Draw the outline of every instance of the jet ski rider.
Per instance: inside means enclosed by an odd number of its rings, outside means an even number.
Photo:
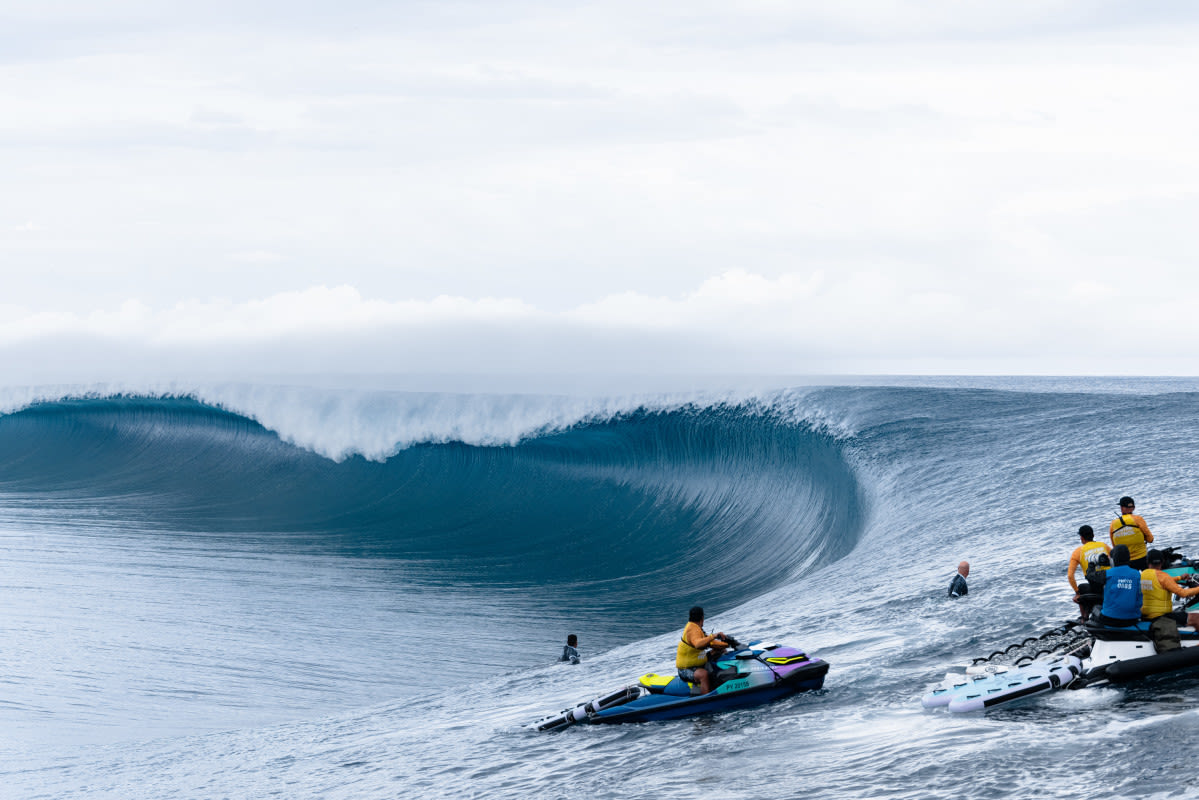
[[[1129,548],[1131,568],[1143,570],[1149,566],[1146,560],[1147,544],[1154,542],[1154,537],[1143,517],[1133,513],[1135,506],[1134,499],[1126,495],[1119,499],[1120,515],[1110,524],[1109,535],[1113,546],[1124,544]]]
[[[1122,544],[1114,547],[1111,554],[1111,559],[1114,565],[1106,574],[1102,609],[1096,620],[1099,624],[1111,627],[1128,627],[1136,624],[1141,618],[1143,599],[1141,584],[1141,572],[1129,566],[1129,551],[1127,546]]]
[[[1074,601],[1080,605],[1080,612],[1083,622],[1087,619],[1094,605],[1101,600],[1101,591],[1096,592],[1089,581],[1084,591],[1080,588],[1075,576],[1076,569],[1081,568],[1085,576],[1091,575],[1093,570],[1107,570],[1110,566],[1110,550],[1106,544],[1094,541],[1094,531],[1090,525],[1082,525],[1077,532],[1081,543],[1071,554],[1068,566],[1068,581],[1075,593]]]
[[[1194,627],[1199,621],[1199,614],[1173,610],[1173,595],[1183,599],[1199,594],[1199,587],[1182,587],[1167,573],[1162,571],[1165,559],[1162,551],[1154,549],[1147,553],[1148,568],[1141,572],[1141,586],[1143,597],[1142,615],[1145,620],[1171,619],[1178,625],[1190,625]]]
[[[704,612],[702,607],[696,606],[690,609],[688,622],[683,631],[681,639],[677,647],[676,664],[680,678],[689,683],[698,683],[702,694],[708,694],[712,689],[712,682],[709,672],[715,669],[708,667],[709,659],[720,655],[730,645],[724,633],[720,632],[709,636],[703,631]]]

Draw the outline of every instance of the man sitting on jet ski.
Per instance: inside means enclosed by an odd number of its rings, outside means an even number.
[[[729,638],[722,631],[709,636],[703,631],[704,612],[702,607],[696,606],[689,610],[689,621],[684,628],[681,639],[677,647],[676,664],[680,678],[689,683],[698,683],[702,694],[707,694],[714,688],[710,673],[714,676],[715,668],[708,668],[709,661],[719,657],[730,645]]]
[[[1112,548],[1111,559],[1114,565],[1106,573],[1104,583],[1103,601],[1100,613],[1096,621],[1102,625],[1110,627],[1129,627],[1140,621],[1143,598],[1141,586],[1141,573],[1129,566],[1130,557],[1128,546],[1121,544]]]
[[[1199,594],[1199,587],[1182,587],[1167,573],[1163,571],[1165,558],[1162,551],[1154,549],[1147,552],[1148,568],[1142,571],[1141,586],[1143,597],[1142,618],[1154,622],[1151,632],[1156,643],[1159,638],[1178,643],[1177,627],[1181,625],[1196,627],[1199,622],[1199,614],[1173,610],[1173,596],[1187,598]],[[1174,648],[1159,646],[1158,650]]]
[[[1080,607],[1080,614],[1082,621],[1086,622],[1094,607],[1102,602],[1104,577],[1103,573],[1111,566],[1110,557],[1110,548],[1103,543],[1094,541],[1094,531],[1090,525],[1082,525],[1077,532],[1081,543],[1071,554],[1068,566],[1068,581],[1075,593],[1074,600]],[[1076,568],[1081,568],[1087,583],[1080,586],[1075,577]]]

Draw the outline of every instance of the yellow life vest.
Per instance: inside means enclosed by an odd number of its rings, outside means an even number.
[[[1090,566],[1094,564],[1098,556],[1107,552],[1106,546],[1099,542],[1091,541],[1083,544],[1081,548],[1080,559],[1080,565],[1085,576]],[[1107,566],[1095,565],[1097,570],[1102,571],[1110,568],[1110,562]]]
[[[687,632],[693,625],[698,630],[701,636],[706,636],[701,627],[695,623],[689,621],[684,629],[682,637],[677,647],[676,658],[676,668],[680,669],[700,667],[707,663],[706,650],[695,648],[687,642]]]
[[[1114,527],[1118,521],[1121,526],[1112,528],[1111,537],[1114,546],[1122,544],[1128,546],[1131,562],[1146,557],[1147,549],[1143,531],[1135,521],[1132,515],[1122,515],[1112,522]]]
[[[1163,586],[1160,581],[1161,571],[1151,568],[1141,571],[1141,586],[1143,598],[1142,615],[1149,619],[1153,619],[1164,614],[1169,613],[1173,610],[1172,593]]]

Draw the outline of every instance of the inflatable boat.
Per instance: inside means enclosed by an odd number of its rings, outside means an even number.
[[[534,726],[541,731],[555,730],[579,723],[598,724],[667,720],[766,703],[793,693],[821,688],[830,664],[785,645],[754,642],[726,653],[713,663],[717,668],[714,689],[706,694],[697,694],[699,686],[684,681],[674,673],[662,675],[652,673],[644,675],[635,684],[631,684],[541,720]]]

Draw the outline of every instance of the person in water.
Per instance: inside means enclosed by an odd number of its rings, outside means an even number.
[[[1164,563],[1164,554],[1159,550],[1154,549],[1147,552],[1148,568],[1141,572],[1141,588],[1143,596],[1142,619],[1154,621],[1151,633],[1156,643],[1163,638],[1174,641],[1173,647],[1158,647],[1159,650],[1179,648],[1177,626],[1189,624],[1193,627],[1199,627],[1199,614],[1173,610],[1173,595],[1182,598],[1191,597],[1199,594],[1199,587],[1184,588],[1177,583],[1174,578],[1162,570]],[[1160,623],[1165,623],[1164,634],[1160,634],[1155,630]]]
[[[563,649],[559,662],[568,662],[576,665],[580,663],[580,657],[577,648],[578,641],[576,634],[570,634],[567,638],[567,642]]]
[[[711,650],[711,656],[718,656],[730,645],[722,631],[708,636],[703,630],[704,614],[702,607],[696,606],[689,610],[689,620],[684,629],[676,653],[676,666],[680,678],[689,683],[698,683],[702,694],[708,694],[713,688],[708,665],[710,656],[707,651]]]
[[[1097,620],[1100,624],[1113,627],[1128,627],[1140,621],[1143,598],[1141,586],[1141,573],[1129,565],[1129,548],[1121,543],[1112,549],[1111,558],[1113,565],[1106,573],[1102,608]]]
[[[957,572],[951,581],[948,591],[948,596],[952,598],[957,598],[968,594],[968,587],[965,579],[969,575],[970,567],[968,561],[962,561],[958,566]]]
[[[1075,572],[1080,566],[1085,577],[1097,571],[1106,571],[1110,566],[1110,548],[1101,542],[1095,542],[1093,527],[1083,524],[1078,531],[1081,543],[1071,554],[1068,567],[1068,581],[1075,593],[1074,601],[1080,605],[1081,619],[1085,621],[1094,605],[1099,602],[1101,593],[1092,590],[1093,583],[1088,577],[1088,584],[1081,589],[1075,578]],[[1100,588],[1103,582],[1099,581]]]
[[[1113,546],[1124,544],[1128,547],[1130,555],[1130,566],[1135,569],[1143,570],[1149,567],[1146,560],[1147,544],[1154,542],[1154,537],[1143,517],[1135,514],[1135,503],[1132,497],[1124,496],[1119,499],[1120,514],[1110,525],[1109,535]]]

